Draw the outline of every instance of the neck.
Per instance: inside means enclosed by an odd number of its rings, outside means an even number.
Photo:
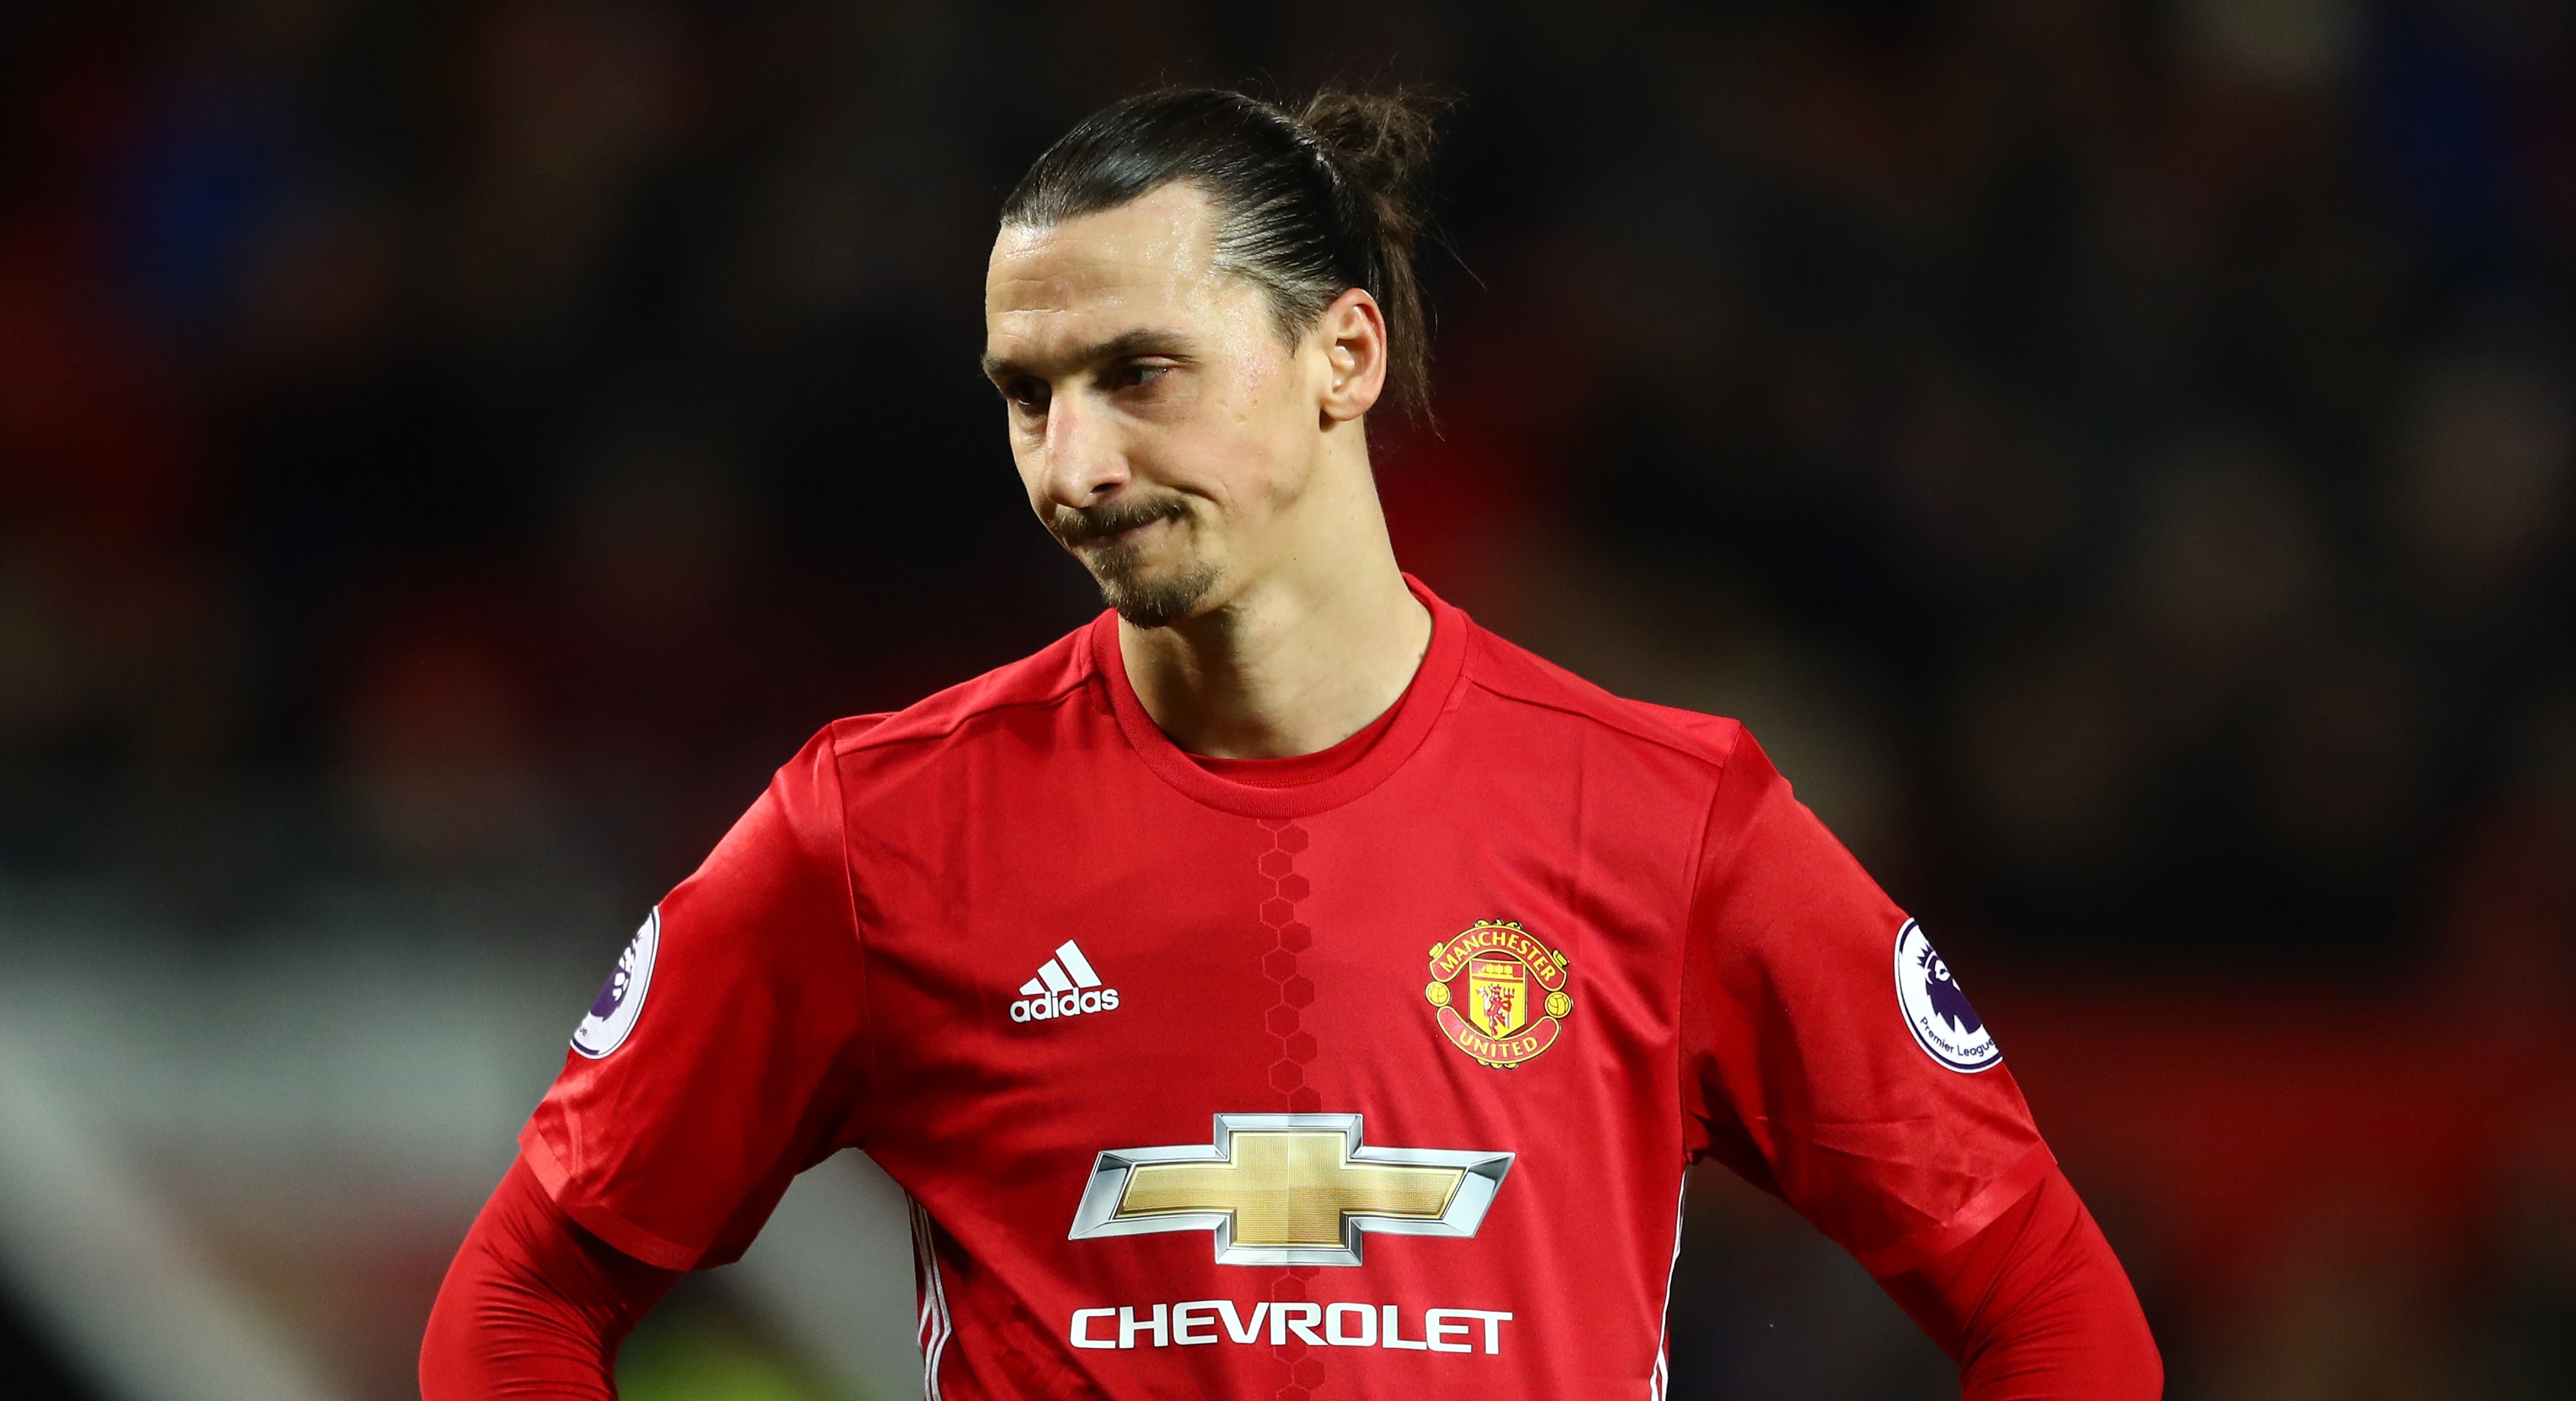
[[[1310,502],[1313,528],[1279,567],[1264,571],[1215,609],[1164,628],[1142,629],[1120,622],[1123,667],[1141,704],[1158,727],[1185,751],[1220,758],[1285,758],[1324,750],[1364,728],[1401,698],[1430,642],[1431,616],[1402,580],[1373,488],[1363,469],[1348,500]]]

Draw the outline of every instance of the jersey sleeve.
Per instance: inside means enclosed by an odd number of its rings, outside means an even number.
[[[658,904],[574,1037],[562,1071],[519,1136],[522,1157],[565,1213],[623,1253],[668,1270],[712,1266],[739,1257],[797,1172],[859,1139],[866,1081],[865,972],[847,871],[839,779],[828,728],[786,765],[697,870]]]
[[[1970,1238],[2041,1181],[2054,1166],[2015,1083],[1929,944],[1790,789],[1749,734],[1739,732],[1712,801],[1687,938],[1682,1006],[1684,1128],[1692,1157],[1715,1157],[1787,1202],[1878,1276],[1911,1269]],[[1983,1060],[1956,1044],[1961,1026],[1974,1028]],[[1926,1015],[1951,1019],[1926,1025],[1932,1039],[1917,1035],[1915,1018]]]

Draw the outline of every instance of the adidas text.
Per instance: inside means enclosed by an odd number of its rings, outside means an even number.
[[[1102,986],[1102,981],[1076,943],[1070,940],[1058,947],[1036,976],[1018,988],[1023,997],[1010,1004],[1009,1015],[1017,1023],[1056,1019],[1114,1010],[1119,1006],[1119,990]]]

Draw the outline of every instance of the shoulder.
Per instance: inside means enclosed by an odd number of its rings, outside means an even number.
[[[1724,769],[1751,741],[1744,727],[1738,720],[1623,698],[1478,626],[1469,667],[1468,684],[1497,702],[1550,716],[1556,724],[1589,731],[1619,747],[1672,758],[1716,772]]]
[[[1031,725],[1054,731],[1065,707],[1085,699],[1091,667],[1084,632],[1078,630],[1037,653],[931,695],[899,711],[846,716],[828,723],[775,772],[768,796],[800,840],[818,850],[836,849],[852,835],[851,823],[868,813],[871,826],[882,826],[889,812],[923,816],[939,806],[918,800],[948,790],[997,736],[1027,738]],[[1023,751],[1048,749],[1048,741],[1017,746]]]
[[[1077,630],[1037,653],[935,693],[899,711],[847,716],[828,724],[777,772],[777,786],[798,810],[828,811],[871,795],[895,797],[913,787],[909,781],[956,770],[958,759],[1008,735],[1028,739],[1032,728],[1056,731],[1066,710],[1092,697],[1090,648],[1084,630]],[[1053,743],[1043,739],[1021,749],[1050,749]]]
[[[832,723],[815,741],[836,759],[863,763],[971,739],[986,728],[986,722],[1013,712],[1054,708],[1083,697],[1092,671],[1086,629],[1078,629],[1039,652],[933,694],[900,711],[846,717]]]

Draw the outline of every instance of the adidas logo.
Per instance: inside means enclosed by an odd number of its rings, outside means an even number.
[[[1069,940],[1054,950],[1055,955],[1040,968],[1039,974],[1019,987],[1022,997],[1009,1006],[1011,1020],[1021,1023],[1115,1010],[1119,1005],[1119,990],[1101,987],[1102,981],[1075,942]]]

